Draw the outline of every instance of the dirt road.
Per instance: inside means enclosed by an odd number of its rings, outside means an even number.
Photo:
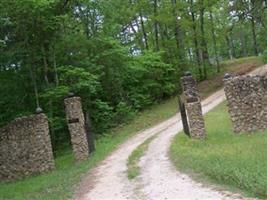
[[[182,130],[182,125],[180,115],[178,114],[168,120],[140,133],[123,144],[97,167],[91,171],[89,175],[83,180],[75,198],[77,200],[109,200],[132,199],[157,200],[166,199],[243,199],[240,195],[230,193],[226,191],[219,191],[211,186],[205,186],[194,181],[185,174],[178,172],[174,167],[168,157],[168,151],[173,137]],[[130,182],[127,177],[127,160],[129,156],[134,149],[148,138],[157,134],[157,138],[153,140],[144,156],[141,159],[140,163],[141,171],[141,175]],[[203,112],[206,113],[225,100],[224,91],[220,90],[209,97],[202,102],[203,108]],[[264,74],[267,70],[267,65],[252,72],[254,74]]]

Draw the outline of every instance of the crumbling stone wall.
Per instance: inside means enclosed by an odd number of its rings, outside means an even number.
[[[76,160],[79,161],[87,159],[89,156],[89,150],[86,132],[85,128],[85,124],[84,115],[82,109],[81,98],[79,97],[70,97],[65,99],[65,106],[66,116],[68,123],[68,128],[70,132],[71,137],[71,141],[74,154]]]
[[[234,131],[238,133],[243,132],[253,132],[259,130],[263,130],[267,128],[267,78],[263,76],[234,76],[226,75],[224,80],[225,88],[224,86],[225,93],[228,103],[228,108],[232,123],[233,123]]]
[[[197,84],[195,78],[190,74],[187,75],[181,78],[181,82],[183,91],[183,98],[182,98],[185,103],[186,112],[189,125],[190,136],[193,138],[202,139],[200,138],[205,138],[205,127],[204,118],[202,113],[202,109],[200,96],[197,88]]]
[[[49,171],[55,168],[52,149],[51,142],[49,134],[49,129],[47,117],[41,113],[42,114],[33,115],[16,119],[8,125],[0,129],[0,181],[8,181],[20,179],[24,178],[26,176],[36,174],[43,172]]]

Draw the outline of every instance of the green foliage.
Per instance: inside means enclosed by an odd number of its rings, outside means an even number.
[[[191,174],[194,173],[196,178],[206,178],[210,181],[229,186],[233,189],[239,189],[251,195],[261,198],[267,198],[267,167],[267,152],[266,148],[267,138],[266,132],[261,132],[253,134],[246,134],[240,135],[233,133],[231,121],[227,112],[226,103],[223,103],[206,115],[207,140],[203,141],[191,140],[181,133],[176,136],[171,146],[171,157],[175,165],[181,170]],[[217,123],[213,123],[215,119]]]
[[[267,51],[266,49],[263,53],[262,57],[263,59],[263,61],[266,65],[267,61]]]
[[[174,94],[176,90],[176,86],[178,83],[177,75],[177,71],[173,65],[162,63],[160,53],[147,52],[141,56],[134,57],[128,69],[127,83],[126,87],[129,92],[129,99],[133,105],[135,109],[141,109],[147,107],[155,102],[170,96]]]
[[[255,49],[262,53],[266,46],[265,30],[262,25],[267,21],[265,12],[254,13],[252,8],[261,9],[258,3],[254,4],[248,2],[244,5],[240,0],[231,5],[224,1],[149,1],[145,0],[135,1],[116,0],[108,1],[102,1],[78,0],[74,1],[56,0],[22,0],[18,1],[0,1],[0,110],[0,126],[4,125],[17,116],[33,113],[37,106],[41,106],[49,117],[54,150],[58,150],[62,144],[67,144],[69,140],[65,119],[63,100],[70,91],[82,97],[84,111],[90,112],[94,131],[98,135],[103,134],[109,129],[126,122],[132,118],[136,113],[179,92],[179,80],[184,71],[189,69],[202,80],[215,72],[214,62],[215,58],[221,59],[246,56],[255,54]],[[236,11],[243,13],[238,20],[229,15],[229,10]],[[243,19],[242,16],[255,16],[255,26],[253,29],[251,19]],[[256,36],[251,34],[252,29],[256,32]]]

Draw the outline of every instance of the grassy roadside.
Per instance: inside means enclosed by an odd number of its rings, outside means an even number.
[[[177,112],[177,101],[175,97],[156,105],[140,113],[128,124],[126,124],[113,130],[104,137],[98,140],[96,146],[97,150],[88,161],[85,161],[78,164],[75,164],[73,156],[71,152],[66,152],[61,156],[56,158],[56,170],[50,173],[41,175],[36,177],[31,177],[21,181],[7,184],[0,184],[0,199],[15,199],[19,200],[30,199],[44,199],[48,200],[65,199],[71,198],[75,186],[80,180],[81,176],[98,163],[105,158],[124,141],[138,132],[169,118]],[[262,65],[262,63],[259,58],[251,57],[245,60],[241,59],[243,61],[237,60],[230,63],[222,63],[222,73],[211,78],[199,84],[202,95],[206,97],[212,92],[222,87],[221,78],[225,71],[230,71],[238,72],[253,68]]]
[[[128,159],[127,164],[128,169],[127,170],[128,177],[130,180],[136,178],[140,173],[140,169],[138,165],[140,159],[144,154],[147,150],[149,146],[150,143],[155,139],[156,135],[147,139],[132,152]]]
[[[233,133],[229,116],[227,112],[226,103],[223,103],[207,114],[205,118],[207,131],[207,139],[203,141],[192,140],[188,138],[183,134],[178,134],[173,141],[170,150],[170,155],[173,162],[178,169],[186,173],[191,174],[193,178],[199,179],[224,186],[231,190],[240,191],[247,195],[262,198],[267,198],[267,136],[266,132],[262,132],[251,134],[238,135]]]

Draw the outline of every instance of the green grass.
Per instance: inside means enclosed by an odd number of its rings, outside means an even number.
[[[56,168],[53,172],[34,177],[30,177],[24,180],[12,183],[4,184],[0,184],[0,199],[16,199],[20,200],[29,199],[43,199],[48,200],[67,199],[71,197],[73,193],[75,185],[79,182],[81,178],[86,172],[100,161],[104,159],[124,141],[138,132],[165,120],[173,116],[178,111],[177,103],[177,99],[174,97],[158,105],[155,105],[144,111],[137,114],[135,118],[127,124],[121,126],[114,129],[98,140],[96,146],[97,150],[88,161],[77,164],[75,164],[71,151],[64,152],[64,154],[56,158]],[[222,86],[222,83],[216,80],[221,80],[220,76],[215,76],[206,83],[201,83],[202,87],[200,87],[201,92],[203,93],[205,97]],[[231,65],[226,66],[224,70],[232,69],[233,70],[239,70],[239,61],[235,60]],[[260,64],[259,58],[247,58],[250,60],[255,60],[258,62],[257,66],[261,65]],[[247,67],[241,67],[241,69],[246,68]]]
[[[259,62],[263,64],[262,58],[260,57],[254,56],[250,56],[252,57],[247,57],[235,59],[223,61],[221,64],[223,67],[228,66],[230,66],[234,64],[234,65],[241,64],[249,62]]]
[[[192,175],[192,177],[204,179],[225,186],[229,189],[241,191],[250,196],[250,195],[261,198],[267,198],[267,132],[260,132],[253,134],[244,134],[240,135],[233,133],[231,123],[227,112],[226,103],[223,103],[205,116],[207,133],[207,139],[203,141],[194,140],[190,139],[183,134],[178,134],[173,141],[170,150],[170,155],[173,162],[178,169]]]
[[[149,145],[156,136],[153,136],[147,139],[132,152],[128,159],[127,164],[127,171],[128,177],[129,179],[133,179],[137,177],[140,173],[140,167],[138,165],[139,162],[141,157],[142,157],[147,150],[149,146]]]

